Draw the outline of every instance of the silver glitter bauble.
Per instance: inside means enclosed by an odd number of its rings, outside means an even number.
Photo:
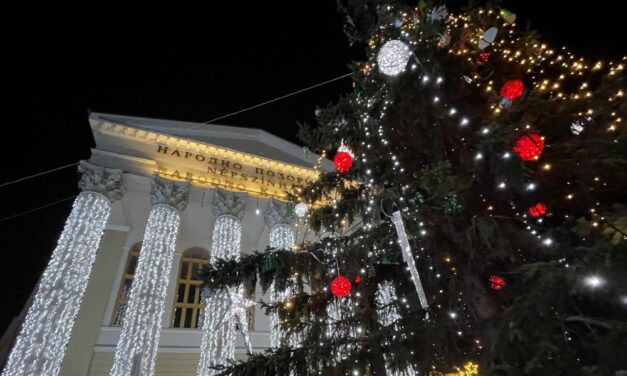
[[[303,203],[300,203],[296,205],[294,209],[295,214],[300,218],[303,218],[308,213],[309,209],[307,204]]]
[[[384,44],[380,50],[377,57],[377,61],[380,72],[388,76],[395,76],[404,71],[411,55],[411,51],[407,44],[399,40],[391,40]]]

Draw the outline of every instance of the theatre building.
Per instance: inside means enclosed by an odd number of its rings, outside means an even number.
[[[255,296],[243,296],[243,289],[237,289],[216,293],[203,289],[199,275],[207,264],[221,258],[229,259],[270,246],[289,249],[306,239],[315,239],[302,220],[294,216],[285,194],[317,178],[316,165],[325,170],[330,169],[330,162],[308,152],[304,148],[258,129],[91,113],[89,120],[95,141],[90,160],[79,163],[79,184],[80,190],[56,247],[11,340],[2,375],[62,375],[66,376],[101,375],[212,375],[210,365],[245,356],[248,351],[261,352],[272,345],[273,318],[265,315],[258,303],[263,297],[259,288]]]

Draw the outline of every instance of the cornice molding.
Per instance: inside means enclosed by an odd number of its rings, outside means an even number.
[[[313,169],[299,166],[233,150],[228,148],[190,140],[156,132],[135,128],[128,126],[105,121],[93,122],[90,124],[94,130],[102,133],[124,138],[129,138],[156,145],[161,145],[174,147],[202,154],[213,154],[222,156],[226,158],[262,168],[274,169],[307,177],[313,180],[317,179],[319,172]]]

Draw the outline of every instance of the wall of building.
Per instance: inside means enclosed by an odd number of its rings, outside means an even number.
[[[197,372],[197,367],[199,359],[199,354],[195,353],[170,353],[162,352],[158,354],[155,369],[156,376],[196,376]],[[95,352],[91,360],[91,364],[87,376],[108,376],[113,363],[113,354],[109,353]],[[245,355],[241,354],[237,354],[236,359],[244,359]]]
[[[129,252],[132,246],[142,240],[144,229],[150,210],[150,178],[126,173],[122,182],[125,192],[123,199],[114,203],[110,219],[98,253],[67,351],[60,376],[108,375],[113,362],[113,356],[121,328],[112,326],[112,319]],[[196,375],[201,333],[200,329],[187,329],[171,328],[174,303],[181,256],[184,251],[193,247],[200,247],[210,251],[214,217],[211,206],[214,190],[192,187],[188,205],[181,215],[181,226],[170,276],[156,369],[156,376],[175,375]],[[242,253],[258,250],[264,250],[269,242],[269,232],[262,215],[256,212],[259,207],[262,211],[267,204],[267,200],[250,197],[242,223]],[[254,351],[260,352],[269,347],[269,320],[258,304],[255,313],[255,330],[250,333]],[[245,346],[238,332],[236,348],[238,358],[245,357]],[[258,287],[255,300],[265,299]]]

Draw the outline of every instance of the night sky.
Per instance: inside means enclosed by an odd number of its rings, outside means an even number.
[[[342,19],[331,0],[304,2],[254,2],[255,6],[240,2],[206,8],[151,8],[147,6],[127,6],[115,9],[89,9],[53,7],[3,10],[11,21],[3,24],[2,75],[5,119],[2,123],[2,173],[0,183],[88,158],[93,141],[87,120],[88,110],[131,115],[202,122],[347,73],[347,64],[364,56],[362,46],[349,47],[342,31]],[[617,58],[627,53],[623,37],[624,18],[619,2],[599,0],[575,5],[568,1],[511,0],[503,2],[506,7],[518,14],[521,26],[531,19],[531,27],[539,30],[549,44],[556,47],[566,45],[579,54],[593,58]],[[0,237],[3,243],[0,276],[0,300],[4,306],[0,313],[0,334],[23,306],[46,264],[71,207],[71,199],[48,208],[0,222]],[[223,120],[219,124],[261,128],[296,143],[297,121],[313,122],[314,108],[332,103],[338,96],[351,90],[351,81],[347,78],[296,96]],[[0,188],[0,219],[77,194],[75,167]]]

